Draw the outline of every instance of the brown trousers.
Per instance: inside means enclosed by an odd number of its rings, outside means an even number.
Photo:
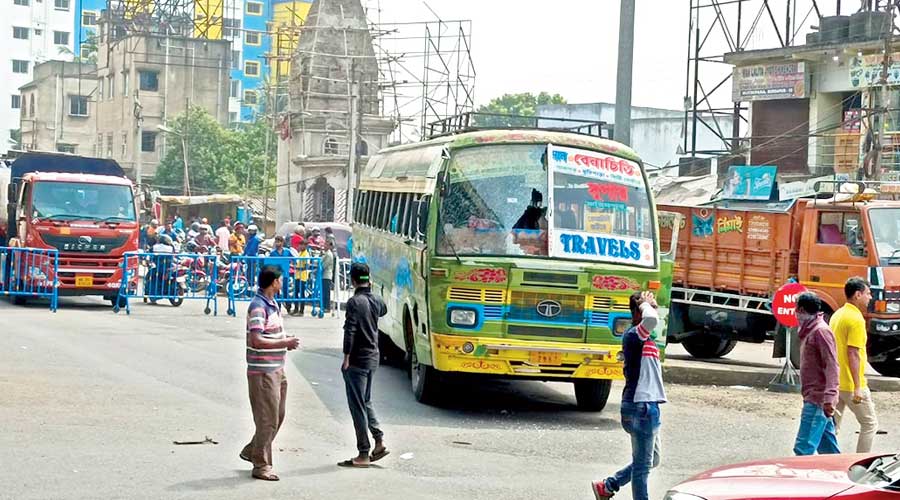
[[[255,426],[255,433],[250,442],[245,447],[242,454],[250,457],[255,472],[268,472],[272,467],[272,443],[285,418],[285,407],[287,387],[287,382],[283,368],[274,372],[258,374],[248,374],[249,395]]]

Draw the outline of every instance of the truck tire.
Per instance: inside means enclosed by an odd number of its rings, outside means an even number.
[[[871,366],[880,374],[889,377],[900,377],[900,361],[899,359],[876,362],[870,362]]]
[[[682,342],[685,349],[694,357],[700,359],[711,359],[723,357],[731,352],[737,344],[737,340],[725,339],[715,335],[709,334],[699,334],[685,338]]]
[[[14,305],[19,306],[23,306],[27,305],[28,299],[27,297],[23,296],[13,296],[12,300]]]
[[[605,408],[609,397],[612,380],[575,380],[574,386],[577,405],[579,410],[583,411],[600,412]]]

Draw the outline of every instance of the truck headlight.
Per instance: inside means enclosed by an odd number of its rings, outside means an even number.
[[[893,313],[895,314],[900,313],[900,302],[888,302],[886,306],[886,312],[889,313]]]
[[[631,318],[617,318],[614,323],[613,332],[616,335],[620,336],[624,334],[627,329],[631,326]]]
[[[674,491],[670,491],[665,495],[664,500],[706,500],[703,498],[695,495]]]
[[[476,325],[477,316],[476,311],[469,309],[451,309],[449,315],[449,321],[452,326],[459,326],[470,327]]]
[[[889,324],[885,323],[878,322],[874,323],[875,330],[878,332],[889,332],[891,328]]]

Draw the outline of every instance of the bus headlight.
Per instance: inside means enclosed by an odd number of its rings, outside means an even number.
[[[617,318],[614,323],[613,333],[618,336],[623,335],[627,329],[631,326],[631,318]]]
[[[469,309],[451,309],[449,312],[449,323],[453,326],[473,327],[476,323],[477,317],[476,311]]]

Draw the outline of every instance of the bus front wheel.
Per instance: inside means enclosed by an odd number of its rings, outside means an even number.
[[[610,380],[598,380],[590,379],[588,380],[576,380],[574,383],[575,394],[578,408],[583,411],[589,411],[598,412],[604,409],[609,397],[612,381]]]
[[[412,390],[417,401],[424,404],[432,404],[436,402],[438,398],[437,392],[438,378],[438,372],[432,367],[418,362],[418,357],[414,346],[410,355],[411,363],[410,370]]]

